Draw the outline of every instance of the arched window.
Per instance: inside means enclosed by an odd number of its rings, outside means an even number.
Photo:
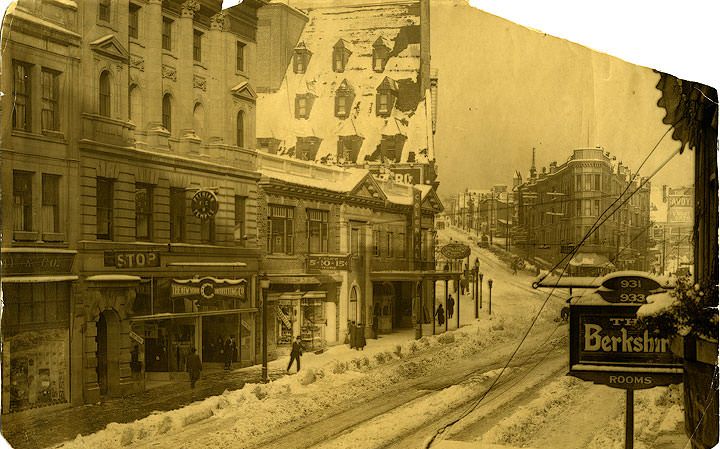
[[[140,88],[134,84],[130,86],[129,92],[128,111],[128,117],[130,121],[139,126],[141,126],[142,122],[142,98]]]
[[[244,147],[244,133],[245,125],[244,121],[245,119],[244,115],[244,111],[239,111],[237,115],[236,124],[236,143],[238,147]]]
[[[348,309],[348,321],[357,321],[357,317],[358,297],[357,287],[353,286],[350,291]]]
[[[197,136],[201,138],[201,139],[205,137],[205,115],[204,108],[201,103],[196,103],[193,112],[193,128]]]
[[[110,79],[110,75],[108,71],[103,71],[100,76],[99,85],[99,114],[106,117],[110,117],[111,105],[111,94]]]
[[[164,94],[162,102],[162,125],[166,130],[171,131],[172,115],[172,100],[170,94]]]

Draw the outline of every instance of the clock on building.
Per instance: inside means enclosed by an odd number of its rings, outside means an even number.
[[[197,217],[204,220],[212,217],[218,212],[218,203],[216,195],[212,191],[206,190],[198,190],[193,197],[191,203],[191,209],[193,214]]]

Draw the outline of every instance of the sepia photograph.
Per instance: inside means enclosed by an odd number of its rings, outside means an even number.
[[[659,1],[644,17],[654,32],[644,33],[636,12],[600,13],[598,5],[447,0],[17,0],[4,3],[0,50],[1,386],[0,447],[18,449],[180,448],[279,449],[710,449],[718,445],[718,101],[716,73],[697,75],[692,63],[715,58],[715,46],[703,38],[676,48],[696,28],[710,28],[711,9]],[[627,56],[605,41],[560,35],[561,21],[598,35],[638,34],[624,43],[640,52]],[[651,40],[664,42],[666,64],[649,58]]]

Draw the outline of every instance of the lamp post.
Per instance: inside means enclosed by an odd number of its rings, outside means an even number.
[[[476,257],[474,264],[473,274],[475,279],[474,278],[474,283],[473,287],[475,300],[475,319],[479,319],[479,301],[478,288],[479,265],[479,261]]]
[[[489,288],[489,292],[488,311],[489,315],[493,314],[492,313],[492,292],[493,280],[491,279],[488,280]]]
[[[483,279],[484,275],[483,273],[479,273],[479,308],[482,309],[482,293]]]
[[[261,308],[262,326],[261,342],[262,348],[262,373],[261,375],[263,384],[269,382],[268,375],[268,345],[267,341],[268,337],[267,322],[267,294],[270,284],[269,278],[265,272],[259,278],[259,284],[261,291],[261,300],[262,304]]]

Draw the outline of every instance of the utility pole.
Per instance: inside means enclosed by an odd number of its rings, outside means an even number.
[[[663,226],[663,236],[662,257],[662,268],[661,273],[664,277],[665,274],[666,266],[666,228],[664,224]]]
[[[261,291],[261,297],[262,305],[261,309],[262,325],[261,346],[262,344],[262,366],[261,375],[263,383],[268,383],[269,380],[268,375],[268,344],[267,340],[268,338],[267,295],[270,283],[268,276],[264,272],[260,277],[260,281],[259,283]]]

